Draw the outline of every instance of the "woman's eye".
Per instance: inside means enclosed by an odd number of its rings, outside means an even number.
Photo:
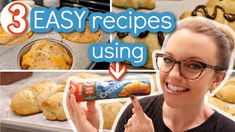
[[[191,69],[195,69],[196,70],[202,69],[202,66],[200,64],[194,63],[190,63],[192,64],[186,64],[185,66]]]
[[[170,58],[165,57],[163,58],[164,62],[169,64],[170,63],[174,63],[174,60]]]

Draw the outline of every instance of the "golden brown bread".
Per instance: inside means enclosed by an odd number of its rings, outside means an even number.
[[[137,94],[146,94],[146,95],[150,94],[151,90],[151,86],[148,84],[147,84],[140,82],[136,81],[134,82],[133,82],[125,86],[122,91],[117,95],[120,97],[126,97],[130,95]]]
[[[102,110],[103,116],[103,129],[106,129],[111,130],[115,119],[118,113],[124,104],[126,102],[114,102],[110,103],[101,103],[100,105]]]
[[[212,19],[222,24],[224,24],[230,26],[235,32],[235,12],[230,12],[223,10],[227,7],[219,7],[211,6],[199,5],[201,6],[197,6],[194,10],[195,11],[187,11],[181,14],[180,19],[183,19],[190,16],[200,16]],[[230,17],[226,17],[224,16],[229,16],[230,13],[231,16]],[[232,15],[233,13],[233,17],[231,17]]]
[[[235,0],[208,0],[206,4],[206,6],[213,7],[216,5],[218,5],[224,8],[227,12],[234,13],[235,13],[235,7],[234,9],[235,5]]]
[[[215,98],[216,97],[226,102],[233,103],[235,103],[235,77],[234,77],[230,79],[225,83],[225,84],[219,91],[219,92],[215,94]]]
[[[33,33],[31,30],[30,32],[25,34],[26,35],[17,36],[11,35],[6,32],[5,31],[0,24],[0,45],[10,45],[19,44],[29,39],[33,34]]]
[[[63,98],[63,92],[58,92],[42,102],[41,107],[42,110],[44,115],[45,115],[48,120],[57,120],[62,121],[67,120],[63,107],[63,101],[62,96]]]
[[[90,79],[95,78],[93,79],[97,78],[101,78],[102,76],[98,74],[90,73],[80,72],[82,73],[78,73],[74,75],[71,76],[74,77],[75,77],[79,79]],[[64,83],[62,84],[65,84],[68,78],[62,82]]]
[[[155,7],[155,0],[113,0],[112,3],[113,7],[114,6],[125,8],[129,8],[142,9],[154,9]]]
[[[52,82],[44,82],[42,83],[38,83],[33,85],[26,89],[15,94],[11,101],[11,105],[10,106],[12,110],[18,114],[23,115],[29,115],[41,112],[42,111],[41,107],[41,103],[53,95],[58,92],[62,92],[64,89],[64,85],[60,85]]]
[[[88,26],[88,25],[87,23],[85,30],[82,32],[72,31],[74,32],[68,33],[60,33],[60,35],[61,35],[63,39],[73,42],[83,44],[89,43],[93,43],[99,41],[101,37],[102,33],[102,32],[103,31],[99,30],[96,32],[91,32]]]
[[[72,66],[72,59],[70,55],[68,53],[66,49],[59,44],[55,42],[47,40],[38,40],[33,44],[28,52],[22,56],[21,61],[21,68],[25,70],[31,69],[32,70],[40,70],[47,69],[45,70],[54,69],[62,69],[66,70],[71,68],[70,67]]]
[[[211,95],[208,99],[209,103],[211,103],[213,105],[226,112],[228,112],[229,108],[227,104],[224,102],[214,97],[211,97]]]
[[[11,106],[10,106],[12,110],[18,114],[23,115],[29,115],[41,112],[40,106],[34,93],[30,90],[23,90],[23,91],[16,93],[12,99],[11,104]]]

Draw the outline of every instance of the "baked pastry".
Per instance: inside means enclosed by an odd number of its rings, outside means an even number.
[[[138,94],[146,94],[146,95],[150,94],[151,90],[151,86],[148,84],[147,84],[140,82],[134,81],[136,82],[133,82],[125,86],[122,90],[118,95],[120,97],[128,97],[129,95]]]
[[[147,31],[146,31],[142,33],[137,37],[134,37],[131,35],[127,33],[122,33],[118,32],[116,38],[120,39],[122,42],[131,44],[136,43],[144,43],[147,47],[147,60],[145,64],[143,67],[151,69],[153,69],[152,58],[152,54],[154,50],[161,49],[161,45],[162,45],[164,40],[164,36],[163,33],[159,32],[160,33],[151,33]]]
[[[231,108],[228,110],[228,112],[229,114],[235,117],[235,107]]]
[[[82,32],[72,31],[74,32],[68,33],[60,33],[61,37],[62,35],[62,39],[63,39],[73,42],[81,44],[93,43],[99,41],[101,37],[102,33],[102,32],[103,31],[99,30],[96,32],[91,32],[88,26],[88,25],[84,28],[86,29]]]
[[[41,112],[42,111],[41,107],[41,103],[56,93],[62,91],[64,91],[64,85],[60,85],[52,82],[44,82],[42,83],[38,83],[33,85],[26,89],[15,94],[12,99],[11,102],[10,108],[15,112],[18,114],[23,115],[29,115]]]
[[[41,107],[42,110],[44,115],[45,115],[48,120],[57,120],[62,121],[67,120],[63,107],[63,92],[59,92],[55,94],[50,97],[44,101],[42,102]]]
[[[211,103],[213,105],[226,112],[228,112],[229,108],[227,104],[224,102],[214,97],[211,97],[211,95],[208,99],[209,103]]]
[[[125,8],[129,8],[142,9],[154,9],[155,7],[155,0],[113,0],[112,3],[113,7],[114,6]]]
[[[74,77],[75,77],[79,79],[92,79],[95,78],[93,79],[97,78],[101,78],[102,76],[98,74],[92,73],[87,73],[83,72],[85,73],[82,72],[80,73],[78,73],[74,75],[71,76]],[[62,82],[64,83],[62,84],[65,84],[68,78]]]
[[[235,0],[208,0],[206,4],[206,6],[208,6],[209,8],[209,6],[213,7],[217,5],[218,5],[224,8],[225,10],[226,11],[231,13],[235,13],[235,7],[234,9],[235,5]]]
[[[230,79],[225,83],[225,84],[219,91],[219,92],[215,94],[216,97],[226,102],[233,103],[235,103],[235,77],[234,77]]]
[[[41,70],[48,69],[46,70],[53,69],[61,69],[65,70],[70,69],[70,68],[72,64],[72,59],[65,48],[61,45],[55,42],[54,42],[47,40],[38,40],[32,45],[27,53],[22,56],[21,61],[21,68],[24,70]]]
[[[29,39],[33,34],[33,32],[31,31],[25,34],[26,35],[17,36],[11,35],[6,32],[5,31],[0,24],[0,45],[10,45],[19,44]]]
[[[103,129],[111,130],[115,119],[118,113],[124,104],[126,102],[114,102],[110,103],[101,103],[100,105],[103,115]]]
[[[208,7],[204,5],[200,5],[196,7],[191,13],[191,11],[183,12],[185,13],[181,14],[180,19],[181,19],[191,16],[202,16],[207,18],[210,19],[214,20],[222,24],[224,24],[230,26],[235,32],[235,12],[227,12],[224,8],[226,7],[221,7],[220,5],[212,6],[208,6]]]

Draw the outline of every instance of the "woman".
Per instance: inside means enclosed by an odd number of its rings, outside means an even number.
[[[233,66],[229,66],[230,58],[234,45],[234,39],[230,32],[225,27],[202,18],[189,18],[182,21],[174,32],[168,36],[164,43],[165,43],[165,47],[163,53],[156,53],[156,65],[160,71],[160,82],[163,93],[162,95],[148,97],[138,100],[133,96],[131,96],[132,104],[126,108],[119,120],[115,130],[117,132],[152,132],[156,131],[161,132],[176,131],[174,132],[189,131],[195,132],[200,131],[211,131],[215,132],[228,131],[235,131],[235,122],[229,119],[205,105],[204,102],[204,98],[208,91],[212,91],[224,80],[227,70]],[[78,129],[86,131],[92,130],[97,131],[98,118],[93,118],[97,121],[89,120],[89,115],[84,112],[80,112],[81,116],[77,116],[77,119],[82,120],[83,124],[77,123]],[[89,111],[96,115],[94,104],[90,102],[88,105],[89,107],[93,106]],[[70,102],[71,104],[75,104],[73,95],[71,95]]]

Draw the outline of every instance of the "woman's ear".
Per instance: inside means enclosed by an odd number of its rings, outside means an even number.
[[[227,71],[223,70],[224,71],[217,71],[215,72],[215,76],[213,81],[212,88],[209,90],[212,91],[220,85],[220,84],[224,79],[226,75]]]

